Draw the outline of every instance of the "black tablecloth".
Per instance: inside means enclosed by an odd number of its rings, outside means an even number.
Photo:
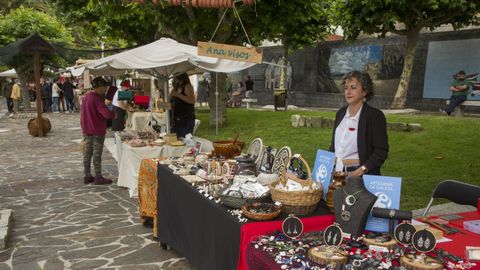
[[[227,212],[228,208],[209,199],[198,192],[196,188],[173,173],[165,166],[159,165],[157,170],[158,182],[157,202],[158,234],[158,240],[169,245],[186,257],[191,264],[197,269],[216,270],[222,270],[237,269],[237,264],[240,247],[240,229],[242,225],[236,217]],[[329,213],[324,204],[320,205],[312,215],[324,215]],[[261,222],[257,223],[261,226]]]

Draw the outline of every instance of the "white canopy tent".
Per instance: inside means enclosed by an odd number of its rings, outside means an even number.
[[[103,58],[97,60],[86,64],[71,68],[72,76],[80,76],[85,70],[89,70],[90,74],[99,76],[104,75],[114,75],[123,74],[127,71],[132,70],[142,72],[159,77],[164,79],[165,83],[164,89],[166,98],[168,95],[168,84],[167,79],[171,76],[186,72],[190,74],[205,72],[210,71],[227,73],[239,71],[253,66],[255,63],[244,62],[200,56],[197,53],[197,47],[180,43],[172,39],[166,38],[161,38],[155,42]],[[216,89],[216,94],[217,114],[218,112],[218,89]],[[169,123],[168,114],[166,114],[167,130],[170,130]],[[218,118],[217,120],[217,130],[218,128]]]
[[[16,69],[11,69],[0,73],[0,77],[11,78],[17,78],[18,76],[15,70]]]

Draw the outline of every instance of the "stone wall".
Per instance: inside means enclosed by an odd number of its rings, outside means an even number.
[[[292,53],[289,57],[293,71],[289,91],[289,104],[304,107],[325,107],[338,108],[345,104],[343,96],[337,86],[338,82],[330,73],[328,63],[331,50],[341,48],[345,48],[353,46],[363,46],[378,45],[382,46],[382,59],[380,63],[380,70],[376,70],[378,76],[376,83],[386,79],[389,84],[387,90],[380,88],[388,86],[379,85],[380,91],[370,102],[373,106],[384,109],[389,108],[396,90],[402,66],[406,40],[404,37],[395,36],[383,39],[373,38],[361,39],[352,44],[347,44],[342,41],[333,41],[320,44],[315,48],[306,48]],[[423,93],[428,44],[431,41],[454,40],[474,38],[478,38],[480,30],[463,30],[465,31],[430,33],[422,34],[418,42],[413,69],[413,74],[409,86],[407,105],[411,108],[428,111],[437,111],[445,106],[445,99],[423,99]],[[258,100],[258,105],[273,105],[273,91],[266,86],[265,78],[266,64],[260,64],[242,72],[242,76],[250,75],[255,84],[255,96]],[[282,46],[264,47],[264,60],[269,62],[279,58],[285,54]],[[480,108],[467,108],[466,112],[480,112]]]

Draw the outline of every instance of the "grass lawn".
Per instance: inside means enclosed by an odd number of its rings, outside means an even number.
[[[421,123],[424,130],[417,133],[388,131],[390,149],[389,157],[382,168],[382,175],[402,177],[402,190],[401,209],[418,209],[426,206],[432,191],[438,182],[447,179],[453,179],[480,185],[480,153],[480,118],[465,118],[461,119],[437,115],[387,115],[387,122]],[[302,154],[312,168],[317,149],[328,149],[332,134],[332,129],[314,128],[292,128],[290,124],[291,115],[296,114],[319,116],[334,118],[334,112],[298,111],[248,111],[244,109],[228,109],[228,127],[219,129],[219,135],[215,135],[215,127],[208,127],[209,111],[196,111],[197,116],[202,122],[196,135],[213,141],[223,139],[234,138],[239,133],[239,139],[249,143],[256,137],[262,138],[264,144],[279,148],[285,145],[290,146],[293,152]]]

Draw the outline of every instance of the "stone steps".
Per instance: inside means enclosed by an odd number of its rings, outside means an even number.
[[[8,235],[11,228],[12,220],[12,210],[10,209],[2,209],[4,210],[0,210],[0,250],[2,250],[6,248],[8,239]]]

